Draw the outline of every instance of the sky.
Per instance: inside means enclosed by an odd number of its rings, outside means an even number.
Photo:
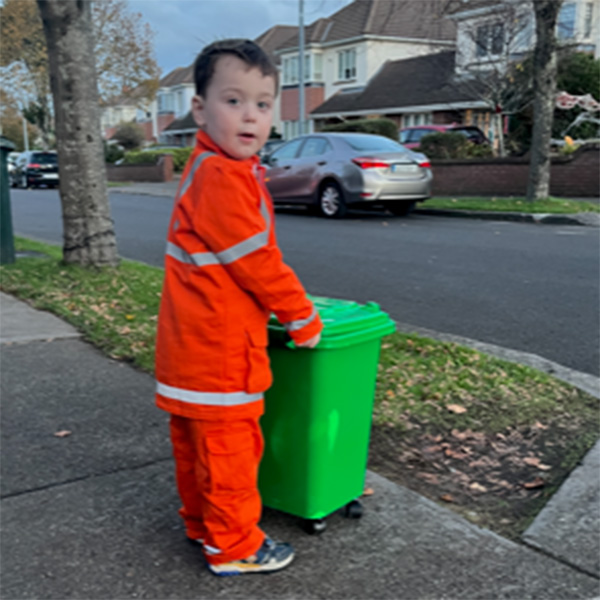
[[[238,37],[254,39],[274,25],[297,25],[299,17],[299,0],[128,0],[129,7],[134,12],[140,12],[155,34],[154,43],[157,60],[163,76],[178,67],[185,67],[192,63],[204,45],[216,40],[231,37]],[[320,18],[329,16],[351,2],[351,0],[304,0],[304,22],[306,26]]]

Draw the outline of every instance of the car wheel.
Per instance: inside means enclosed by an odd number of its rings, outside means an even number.
[[[391,203],[387,205],[387,209],[395,216],[406,216],[410,214],[413,210],[416,204],[416,201],[398,201],[400,202]]]
[[[345,202],[341,188],[335,181],[327,181],[321,187],[319,193],[319,208],[322,215],[328,218],[341,218],[345,216],[347,212],[347,206]]]

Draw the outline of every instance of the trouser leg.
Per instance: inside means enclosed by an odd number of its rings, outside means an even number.
[[[186,523],[186,530],[190,537],[203,537],[206,557],[211,564],[218,564],[247,557],[259,549],[266,536],[258,526],[261,514],[262,505],[257,485],[258,469],[263,450],[263,438],[258,417],[231,421],[207,421],[186,419],[185,427],[174,426],[172,421],[172,443],[183,443],[181,448],[175,451],[176,460],[180,459],[181,467],[177,465],[177,478],[183,505],[181,513]],[[182,442],[178,433],[181,429],[185,429],[186,439]],[[193,469],[189,464],[193,457],[194,463]]]

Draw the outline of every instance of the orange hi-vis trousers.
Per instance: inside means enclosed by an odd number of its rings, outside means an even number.
[[[265,533],[257,526],[261,516],[262,505],[257,486],[258,470],[263,451],[264,443],[258,417],[223,421],[189,419],[171,414],[170,429],[176,468],[176,477],[179,494],[183,505],[180,512],[185,524],[187,536],[192,539],[203,539],[205,556],[208,562],[215,565],[246,558],[257,552],[265,538]]]

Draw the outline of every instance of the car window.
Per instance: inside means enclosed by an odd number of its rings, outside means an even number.
[[[405,143],[409,143],[410,136],[411,130],[405,130],[400,133],[400,143],[404,144]]]
[[[412,131],[411,140],[409,141],[414,142],[420,142],[420,141],[425,135],[436,132],[435,130],[425,129],[418,129]]]
[[[53,153],[33,153],[31,157],[31,162],[39,164],[57,164],[57,155]]]
[[[271,155],[271,160],[275,159],[278,160],[295,158],[297,152],[299,147],[303,143],[303,138],[298,140],[294,140],[288,143],[274,151]]]
[[[405,148],[395,141],[385,137],[376,135],[366,135],[342,135],[342,139],[354,149],[360,151],[379,151],[402,152],[406,152]]]
[[[301,150],[299,157],[301,158],[318,156],[325,153],[328,149],[329,145],[326,139],[322,138],[311,137],[307,139]]]

